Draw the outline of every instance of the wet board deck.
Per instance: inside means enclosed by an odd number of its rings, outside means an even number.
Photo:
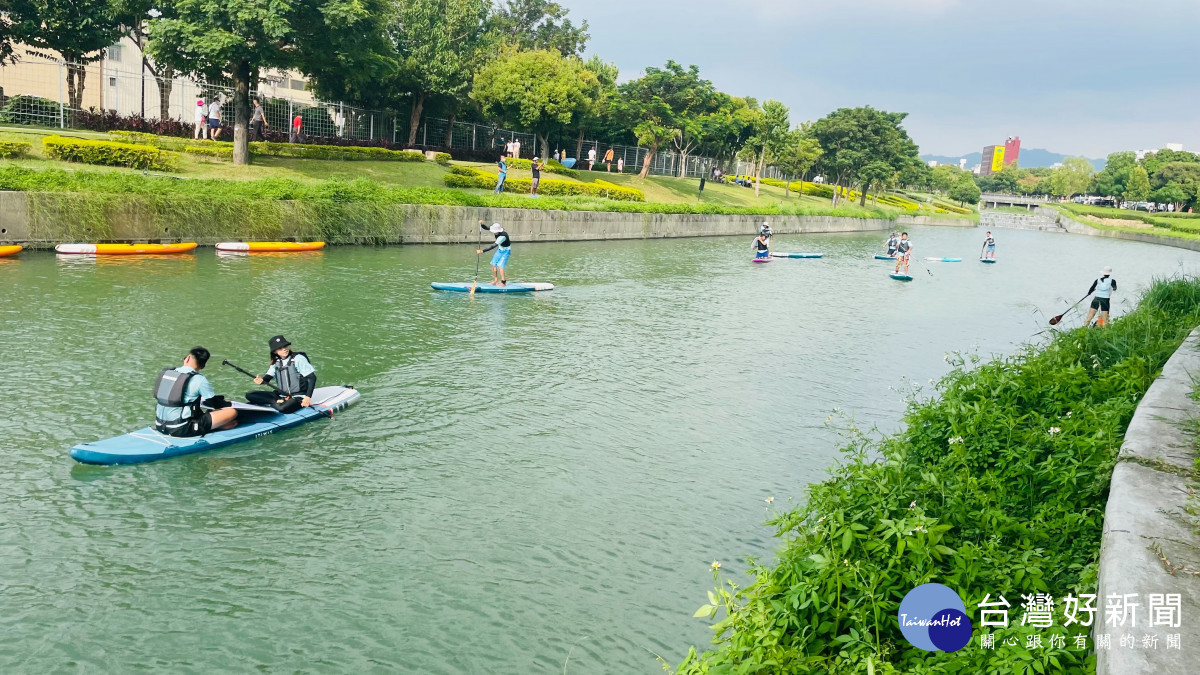
[[[939,262],[962,262],[962,258],[944,257],[927,257],[924,259],[928,261]]]
[[[876,254],[873,259],[880,260],[896,260],[896,256],[889,256]]]
[[[763,258],[753,258],[752,261],[754,263],[767,263],[771,262],[772,258],[768,257]]]
[[[770,255],[775,258],[823,258],[823,253],[794,253],[772,252]]]
[[[522,293],[553,290],[555,285],[548,283],[536,283],[512,282],[505,286],[480,283],[476,285],[475,292],[480,293]],[[432,282],[431,287],[435,290],[462,292],[470,292],[472,284],[471,282]]]
[[[909,275],[905,274],[898,274],[895,273],[888,275],[893,279],[900,281],[912,281],[913,277]]]
[[[211,432],[203,436],[181,438],[164,435],[148,427],[117,437],[73,446],[68,453],[79,463],[106,465],[136,464],[212,450],[253,439],[312,421],[349,405],[359,399],[360,393],[352,387],[332,386],[315,388],[312,398],[313,403],[324,407],[309,407],[290,414],[282,414],[271,408],[235,402],[234,406],[238,411],[238,425],[232,429]]]
[[[981,259],[980,262],[985,263],[992,264],[996,263],[996,260],[992,259]]]

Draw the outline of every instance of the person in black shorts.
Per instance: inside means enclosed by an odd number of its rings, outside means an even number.
[[[180,367],[163,369],[155,383],[156,411],[155,431],[177,437],[203,436],[211,431],[236,427],[237,412],[221,397],[217,396],[208,380],[198,372],[203,369],[210,357],[210,352],[205,348],[198,346],[190,350]],[[214,409],[205,413],[202,404]]]
[[[1112,276],[1112,268],[1107,266],[1102,269],[1100,278],[1094,281],[1089,290],[1088,294],[1096,293],[1090,306],[1085,325],[1090,327],[1094,318],[1099,311],[1098,326],[1105,326],[1109,322],[1110,302],[1112,294],[1117,288],[1117,283]]]

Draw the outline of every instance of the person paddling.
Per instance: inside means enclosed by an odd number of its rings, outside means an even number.
[[[753,244],[756,259],[769,258],[770,256],[770,236],[765,232],[760,231]]]
[[[175,437],[202,436],[212,431],[232,428],[236,426],[237,411],[215,393],[211,383],[198,372],[204,368],[211,355],[209,351],[200,345],[189,351],[180,367],[164,369],[159,375],[154,387],[157,404],[154,429],[160,433]],[[202,404],[216,409],[206,412],[202,410]]]
[[[889,237],[886,243],[888,257],[895,257],[899,242],[896,232],[892,232]]]
[[[909,264],[912,251],[912,244],[908,237],[908,232],[902,232],[895,251],[897,258],[896,267],[894,273],[899,274],[901,265],[903,265],[905,275],[908,275]]]
[[[1107,266],[1102,269],[1100,278],[1094,281],[1087,294],[1095,293],[1085,322],[1085,326],[1091,326],[1093,319],[1099,310],[1098,326],[1104,326],[1108,324],[1110,309],[1110,301],[1112,294],[1117,288],[1117,283],[1112,276],[1112,268]]]
[[[990,231],[987,231],[980,257],[981,260],[986,258],[995,260],[995,241]]]
[[[495,238],[495,243],[487,248],[477,250],[477,255],[496,249],[490,263],[493,274],[492,285],[506,286],[506,267],[511,251],[511,238],[499,223],[494,223],[489,227],[485,225],[483,220],[478,220],[480,228],[491,232]]]
[[[270,364],[265,374],[255,378],[254,383],[260,385],[268,383],[273,379],[277,379],[276,391],[251,391],[246,394],[247,401],[253,404],[273,407],[280,412],[286,414],[295,412],[302,407],[309,407],[317,379],[315,369],[304,352],[290,350],[291,343],[282,335],[276,335],[269,340]]]

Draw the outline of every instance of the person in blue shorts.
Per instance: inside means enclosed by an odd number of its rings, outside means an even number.
[[[485,225],[483,220],[479,220],[479,226],[483,229],[491,232],[495,238],[495,243],[487,248],[476,250],[478,254],[497,249],[490,262],[493,274],[492,285],[506,286],[506,267],[511,251],[512,239],[499,223],[494,223],[489,227]]]
[[[759,234],[755,239],[753,245],[755,252],[755,258],[757,259],[770,257],[770,237],[768,233],[761,230]]]
[[[988,231],[984,241],[980,259],[995,259],[995,240],[990,231]]]

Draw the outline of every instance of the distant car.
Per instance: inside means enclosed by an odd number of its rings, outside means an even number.
[[[1138,202],[1133,205],[1133,209],[1139,211],[1154,212],[1154,205],[1148,202]]]

